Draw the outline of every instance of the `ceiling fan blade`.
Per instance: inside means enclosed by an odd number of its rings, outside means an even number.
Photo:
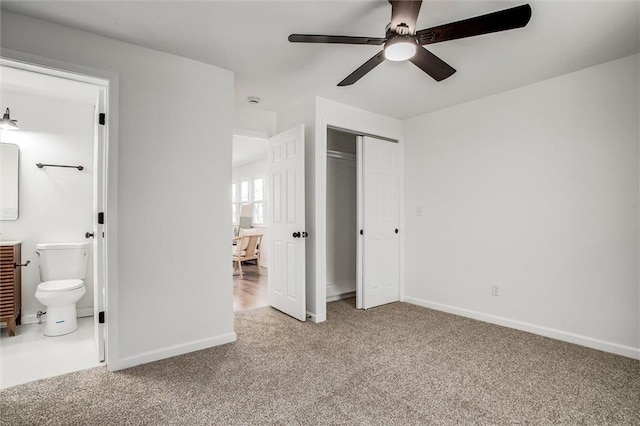
[[[348,76],[337,85],[340,86],[345,86],[352,85],[369,72],[374,68],[385,60],[384,51],[385,50],[381,51],[366,62]]]
[[[526,26],[531,17],[531,8],[529,4],[524,5],[487,14],[439,26],[421,30],[416,33],[417,38],[420,44],[424,45],[485,34],[518,28]]]
[[[347,36],[325,35],[314,35],[292,34],[287,38],[290,42],[313,43],[327,43],[350,44],[378,45],[382,45],[386,39],[384,38],[360,37]]]
[[[391,31],[398,32],[397,29],[398,25],[405,24],[408,28],[408,34],[413,35],[415,32],[416,21],[421,7],[422,0],[417,1],[407,0],[389,0],[392,6],[392,14],[390,28]]]
[[[409,59],[413,63],[434,79],[434,80],[439,81],[446,79],[456,72],[456,70],[432,53],[425,49],[419,47],[413,57]]]

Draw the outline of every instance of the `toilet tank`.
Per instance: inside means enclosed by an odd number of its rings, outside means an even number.
[[[89,243],[85,242],[79,243],[41,243],[36,245],[36,252],[38,253],[40,262],[40,276],[42,281],[60,280],[67,279],[84,279],[86,275],[88,261]]]

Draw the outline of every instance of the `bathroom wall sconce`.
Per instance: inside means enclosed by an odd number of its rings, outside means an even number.
[[[19,128],[17,124],[17,120],[12,120],[10,117],[10,109],[6,107],[6,111],[4,114],[1,122],[0,123],[0,128],[4,130],[19,130]]]

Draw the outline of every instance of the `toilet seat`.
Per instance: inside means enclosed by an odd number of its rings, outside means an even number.
[[[83,287],[84,284],[82,280],[78,279],[68,279],[66,280],[55,280],[43,282],[38,285],[37,288],[38,291],[50,292],[61,291],[68,291]]]

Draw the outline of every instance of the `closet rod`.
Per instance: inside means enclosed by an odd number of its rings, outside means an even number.
[[[82,165],[74,166],[66,165],[48,164],[38,163],[35,165],[39,168],[50,167],[72,168],[74,168],[80,171],[82,171],[84,167]]]
[[[329,150],[328,148],[327,153],[327,157],[336,158],[341,159],[354,160],[357,158],[355,154],[342,152],[341,151],[333,150]]]

